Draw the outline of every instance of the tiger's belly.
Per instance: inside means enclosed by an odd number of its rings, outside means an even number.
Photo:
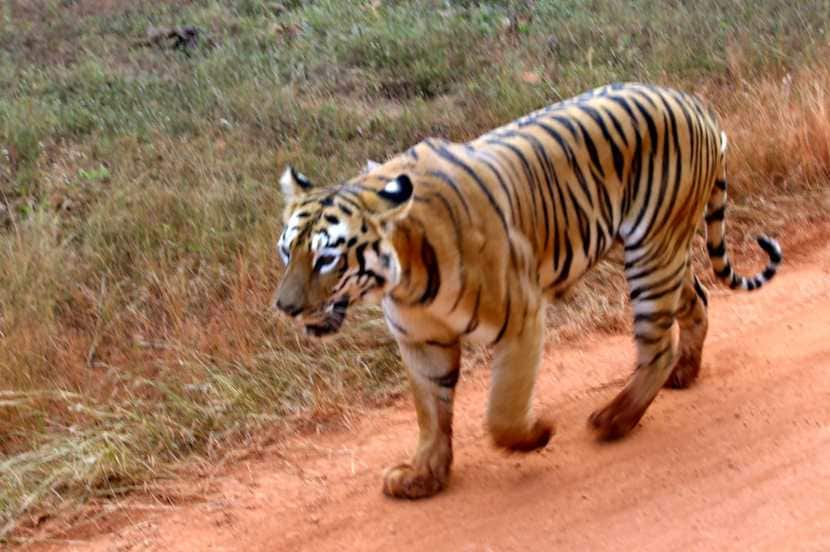
[[[381,303],[388,327],[398,341],[446,345],[462,340],[474,344],[492,344],[505,330],[505,324],[514,329],[528,312],[534,312],[539,302],[545,299],[559,299],[566,295],[573,287],[612,247],[608,246],[596,256],[587,255],[581,250],[574,252],[566,273],[554,270],[552,258],[543,260],[538,271],[538,275],[503,273],[499,281],[493,281],[493,274],[480,280],[477,289],[482,289],[480,298],[470,289],[461,301],[451,289],[442,290],[434,303],[428,306],[400,304],[386,296]]]
[[[545,296],[555,300],[567,295],[570,291],[589,270],[600,260],[605,257],[612,248],[615,242],[611,240],[608,245],[598,252],[586,255],[579,244],[574,244],[574,248],[580,249],[574,252],[566,271],[562,269],[557,270],[554,266],[553,259],[551,255],[543,261],[539,273],[540,285]]]

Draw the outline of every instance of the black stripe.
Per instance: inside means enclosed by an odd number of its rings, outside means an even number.
[[[456,386],[460,375],[460,368],[455,368],[443,376],[435,377],[430,376],[429,379],[438,386],[443,388],[452,389]],[[448,347],[453,345],[447,345],[439,344],[439,346]],[[433,344],[432,342],[428,342],[428,344]]]
[[[631,108],[625,98],[614,96],[609,96],[608,99],[614,102],[620,106],[626,112],[630,119],[630,122],[636,130],[637,124],[637,120]]]
[[[532,204],[531,213],[535,227],[537,218],[538,206],[536,195],[536,184],[538,180],[536,172],[520,149],[510,143],[499,141],[493,141],[498,145],[508,148],[521,162],[525,171],[526,183],[530,191],[530,195]],[[546,185],[552,200],[552,188],[551,177],[548,171],[551,164],[540,142],[534,137],[521,133],[510,133],[531,143],[538,164],[544,173]],[[548,212],[548,204],[545,200],[544,194],[540,192],[539,194],[543,209],[544,219],[544,242],[543,249],[546,250],[550,239],[550,222]],[[545,162],[543,164],[540,154],[544,158]]]
[[[548,212],[550,207],[554,227],[556,223],[554,192],[554,188],[559,188],[560,186],[556,171],[555,165],[548,156],[546,147],[537,137],[526,133],[521,133],[518,135],[531,144],[537,162],[542,169],[545,179],[545,188],[547,191],[547,198],[544,193],[540,191],[540,197],[542,204],[545,226],[545,237],[543,250],[546,251],[549,241],[549,216]],[[531,193],[536,186],[530,185],[536,183],[535,181],[527,184],[531,187]]]
[[[646,189],[641,208],[636,217],[632,228],[632,232],[637,230],[642,222],[651,203],[652,199],[655,154],[657,145],[657,129],[651,116],[640,103],[632,99],[635,105],[647,124],[651,141],[648,148],[649,154],[649,158],[646,179]],[[637,191],[635,198],[639,195],[639,185]]]
[[[674,154],[675,166],[675,180],[674,184],[671,188],[671,194],[666,205],[666,209],[662,217],[660,217],[657,227],[662,228],[666,225],[674,207],[682,181],[682,153],[680,144],[678,123],[673,110],[662,94],[658,94],[668,116],[669,124],[665,130],[672,138],[672,149]],[[668,140],[666,136],[665,155],[669,154]],[[665,185],[668,186],[668,173],[665,174]],[[661,196],[659,205],[663,206],[663,197]]]
[[[669,294],[676,291],[683,284],[682,280],[678,280],[675,284],[665,289],[652,291],[651,293],[641,296],[639,299],[640,302],[653,301]]]
[[[638,129],[634,126],[635,138],[635,146],[632,158],[631,170],[628,181],[626,184],[621,211],[621,216],[623,219],[627,217],[633,200],[636,196],[639,190],[639,186],[641,178],[643,166],[642,159],[642,140]]]
[[[590,219],[589,215],[582,209],[570,188],[568,191],[577,219],[579,232],[580,232],[580,239],[582,243],[584,256],[587,257],[589,253],[591,232]]]
[[[637,108],[638,111],[646,123],[648,130],[651,143],[650,145],[652,150],[653,150],[658,140],[658,132],[653,118],[646,108],[638,101],[632,98],[632,101]]]
[[[435,298],[440,288],[441,283],[440,270],[438,264],[438,260],[434,249],[428,239],[425,236],[422,240],[421,253],[421,259],[427,274],[427,283],[424,291],[418,302],[423,305],[431,303]]]
[[[479,324],[478,313],[480,304],[481,294],[481,287],[479,287],[476,295],[476,299],[471,317],[465,329],[465,334],[468,334],[472,332],[477,328]]]
[[[718,278],[723,279],[730,277],[733,271],[732,270],[731,265],[727,264],[720,270],[716,271],[715,270],[715,274]]]
[[[467,215],[468,219],[471,218],[471,214],[469,206],[465,197],[460,191],[458,185],[452,177],[441,171],[431,171],[427,174],[442,181],[450,187],[456,195],[461,203]]]
[[[363,210],[363,207],[359,201],[359,194],[352,189],[344,189],[339,190],[337,198],[352,207],[357,211]]]
[[[686,269],[686,264],[682,264],[667,276],[655,282],[650,283],[646,282],[643,286],[637,287],[630,292],[630,299],[633,300],[638,298],[641,294],[650,289],[659,288],[669,283],[678,277],[681,272]],[[638,278],[627,276],[628,281],[630,282]]]
[[[657,183],[658,189],[657,198],[654,200],[655,204],[652,218],[646,223],[647,227],[642,236],[636,243],[631,245],[635,248],[640,246],[650,237],[660,231],[663,223],[659,215],[662,207],[666,206],[667,211],[671,210],[673,204],[666,204],[666,192],[670,186],[669,181],[669,163],[670,159],[669,136],[671,131],[671,127],[667,118],[667,113],[663,111],[663,121],[662,130],[663,148],[661,162],[661,174],[659,182]],[[644,204],[643,214],[645,214],[646,208]]]
[[[604,170],[598,156],[598,152],[590,133],[587,130],[580,122],[576,122],[579,128],[586,146],[592,163],[604,179]]]
[[[611,110],[606,109],[602,111],[609,117],[612,122],[624,145],[629,146],[627,137],[621,124]]]
[[[495,339],[490,345],[496,345],[501,340],[505,333],[508,326],[511,315],[511,298],[510,291],[508,288],[505,313],[505,317],[503,321],[502,325]]]
[[[634,268],[642,259],[635,259],[637,260],[627,261],[624,266],[624,270],[626,273],[626,279],[630,281],[631,280],[642,278],[649,275],[659,269],[659,265],[654,264],[652,265],[645,266],[639,269],[639,271],[631,274],[628,273],[628,271]]]
[[[706,294],[704,290],[697,277],[694,277],[694,289],[697,294],[700,298],[704,305],[704,306],[708,307],[708,299]]]
[[[596,228],[596,232],[597,238],[596,247],[591,258],[589,258],[589,264],[592,265],[597,257],[598,258],[601,253],[605,251],[607,229],[603,227],[599,220],[597,221]]]
[[[461,288],[450,312],[453,312],[458,305],[466,289],[466,282],[464,261],[464,257],[462,253],[462,243],[463,239],[462,230],[455,211],[449,201],[441,193],[435,192],[425,197],[429,200],[435,198],[439,201],[447,212],[454,229],[456,253],[458,261],[457,271],[461,282]]]
[[[670,345],[666,347],[655,354],[649,362],[648,365],[653,365],[662,357],[671,351],[671,344],[668,344]]]
[[[535,173],[528,160],[521,150],[512,144],[498,139],[489,139],[486,144],[500,146],[507,149],[516,156],[517,159],[521,162],[525,177],[528,183],[535,181]],[[531,187],[531,203],[532,201],[531,214],[535,226],[537,207],[537,202],[536,195]],[[546,216],[545,225],[546,237],[549,233],[549,226]]]
[[[727,188],[727,181],[722,179],[717,179],[715,182],[715,186],[722,191],[726,192]]]
[[[600,196],[601,204],[602,208],[601,219],[605,224],[605,229],[607,230],[613,228],[613,232],[606,232],[609,234],[616,233],[616,222],[614,219],[613,205],[610,196],[608,188],[604,181],[598,182],[594,181]],[[597,180],[597,175],[592,173],[593,178]]]
[[[487,186],[473,169],[466,163],[453,154],[445,147],[439,147],[431,142],[427,142],[428,147],[434,151],[437,155],[461,169],[477,184],[479,188],[486,197],[491,206],[499,218],[505,232],[509,233],[507,221],[501,208]]]
[[[648,103],[653,109],[657,109],[657,107],[653,100],[645,91],[654,93],[656,89],[652,86],[639,85],[631,87],[632,93],[640,97]]]
[[[649,336],[641,334],[635,334],[635,340],[641,344],[646,345],[653,345],[659,343],[663,339],[664,339],[663,335],[657,336]]]
[[[571,242],[572,240],[566,236],[564,240],[565,246],[565,255],[561,270],[558,275],[553,284],[554,287],[564,282],[568,279],[573,258],[573,250]]]
[[[763,278],[766,280],[770,280],[774,277],[776,273],[776,269],[772,267],[767,267],[762,273]]]
[[[568,160],[570,167],[574,169],[578,177],[582,177],[581,173],[574,161],[574,155],[569,143],[553,128],[541,121],[536,121],[532,123],[546,133],[557,142]],[[553,191],[551,191],[551,197],[554,220],[554,226],[557,226],[556,215],[556,206],[560,208],[562,214],[562,218],[557,227],[566,228],[570,225],[566,206],[565,205],[566,200],[564,195],[563,186],[560,182],[554,170],[553,175],[553,188],[556,192],[558,196],[558,201],[553,200]],[[557,120],[566,121],[566,119],[556,118]],[[584,177],[581,183],[584,187]]]
[[[368,246],[368,242],[364,242],[359,245],[355,248],[356,260],[357,258],[359,268],[359,272],[364,272],[365,268],[365,250]]]
[[[650,322],[667,330],[673,323],[674,313],[671,311],[656,311],[651,313],[637,313],[634,317],[634,323],[643,322]]]
[[[392,326],[397,332],[403,335],[408,335],[407,330],[397,322],[387,315],[386,314],[385,318],[388,324]]]
[[[713,211],[706,214],[705,219],[706,223],[708,224],[716,221],[720,221],[724,220],[725,214],[725,205],[721,205],[721,206],[717,208]]]
[[[437,340],[428,340],[423,343],[430,346],[444,348],[450,348],[454,347],[458,345],[458,341],[456,340],[448,342],[445,342]]]
[[[518,205],[518,198],[512,195],[501,173],[495,165],[489,161],[482,159],[482,163],[489,168],[495,177],[507,199],[511,209],[511,214],[514,219],[518,219],[520,224],[522,224],[520,217],[521,217],[521,209]]]
[[[578,142],[579,140],[579,135],[577,134],[577,130],[573,123],[569,118],[559,115],[555,115],[551,117],[551,119],[558,122],[567,128],[571,134],[573,139]]]
[[[527,301],[525,301],[523,311],[521,317],[521,325],[518,331],[518,335],[523,335],[525,326],[527,321],[527,316],[529,305]]]
[[[710,257],[723,257],[726,253],[725,244],[723,240],[717,245],[715,246],[707,242],[707,251]]]
[[[757,241],[762,249],[766,252],[770,259],[771,263],[777,264],[781,262],[782,258],[780,252],[773,242],[770,239],[763,236],[757,237]]]
[[[589,115],[599,127],[606,141],[610,147],[614,164],[615,171],[619,180],[622,181],[623,162],[623,157],[621,151],[612,137],[599,111],[589,106],[581,105],[577,107]]]

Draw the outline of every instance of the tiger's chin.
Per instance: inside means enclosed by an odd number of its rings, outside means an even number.
[[[332,335],[338,332],[346,318],[348,304],[348,300],[344,300],[334,304],[323,313],[319,319],[304,324],[304,328],[306,335],[317,338],[321,338]]]
[[[304,328],[306,335],[317,338],[321,338],[333,335],[338,332],[343,322],[329,321],[324,321],[326,322],[305,325]]]

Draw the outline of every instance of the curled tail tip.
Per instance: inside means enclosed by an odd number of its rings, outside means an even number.
[[[777,265],[781,263],[783,257],[781,248],[778,241],[765,235],[760,235],[756,238],[759,245],[768,255],[772,264]]]
[[[732,289],[740,289],[750,291],[758,289],[771,280],[776,275],[778,267],[783,258],[780,245],[776,240],[765,235],[760,235],[756,239],[761,248],[766,252],[769,258],[769,262],[764,270],[754,276],[748,277],[742,276],[735,272],[732,267],[728,262],[720,269],[716,272],[716,276],[728,285]]]

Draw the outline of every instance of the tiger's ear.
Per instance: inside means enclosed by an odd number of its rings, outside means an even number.
[[[287,203],[307,193],[313,186],[306,176],[295,170],[292,166],[287,166],[279,181],[282,193],[286,202]]]
[[[372,160],[367,160],[362,172],[363,175],[367,174],[373,170],[381,165],[381,164]]]
[[[396,178],[387,182],[383,189],[377,192],[379,200],[375,213],[376,219],[382,223],[390,222],[404,218],[408,212],[412,204],[414,197],[414,187],[410,178],[405,174],[401,174]]]

